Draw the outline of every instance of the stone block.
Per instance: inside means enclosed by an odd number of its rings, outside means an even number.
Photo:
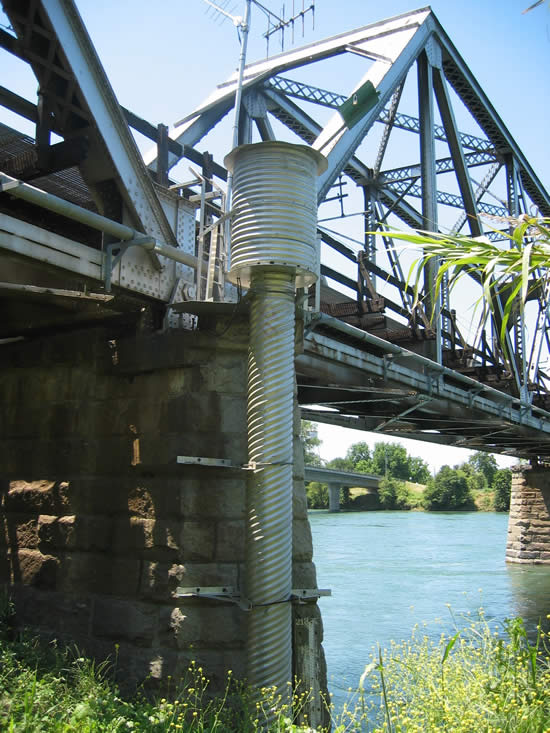
[[[311,621],[313,626],[315,639],[318,644],[322,644],[324,631],[321,614],[320,610],[316,602],[309,602],[307,603],[293,606],[293,621],[294,639],[293,644],[295,648],[298,644],[305,647],[309,646],[309,629]]]
[[[159,424],[159,430],[163,433],[186,433],[192,431],[208,432],[219,426],[223,419],[221,404],[221,397],[218,393],[210,392],[200,392],[181,395],[164,402]]]
[[[218,521],[216,527],[216,559],[221,562],[243,562],[245,558],[246,530],[245,520],[240,520]]]
[[[247,438],[246,433],[239,432],[223,433],[218,430],[216,423],[211,423],[209,430],[202,431],[191,428],[183,436],[181,432],[171,434],[167,433],[160,437],[158,435],[142,436],[148,440],[143,453],[142,463],[154,465],[164,464],[176,468],[178,475],[182,475],[183,466],[175,464],[177,455],[227,459],[234,465],[239,467],[247,462]],[[209,479],[216,469],[208,469],[209,473],[205,478]],[[206,470],[203,465],[200,469],[202,478]],[[227,475],[228,469],[223,469]]]
[[[125,492],[127,496],[127,508],[129,513],[135,516],[163,519],[177,519],[181,513],[181,496],[182,486],[186,485],[185,481],[176,477],[162,476],[152,478],[145,476],[137,476],[133,479],[126,479],[124,484],[127,488]]]
[[[295,478],[293,488],[293,519],[307,519],[307,499],[303,480],[296,480]]]
[[[12,577],[14,582],[20,582],[26,585],[33,586],[38,588],[56,590],[60,567],[59,559],[51,555],[45,555],[37,550],[20,549],[16,552],[10,553],[12,569]]]
[[[185,565],[185,571],[181,580],[181,584],[185,586],[192,586],[199,585],[208,586],[232,586],[236,588],[238,585],[238,565],[235,563],[225,562],[209,563],[187,562]]]
[[[70,506],[73,512],[78,515],[87,515],[109,517],[121,514],[126,516],[129,512],[128,479],[122,477],[98,475],[98,476],[76,476],[70,483]]]
[[[201,449],[209,443],[203,436],[202,441],[194,434],[185,437],[179,432],[159,434],[157,430],[151,426],[148,431],[134,436],[129,443],[129,448],[132,455],[129,462],[137,470],[150,473],[167,473],[181,475],[181,467],[177,463],[177,455],[204,455],[196,449],[200,445]],[[217,447],[218,454],[222,451],[221,442],[211,435],[213,445]]]
[[[116,649],[116,680],[123,694],[131,696],[137,691],[151,693],[157,698],[164,697],[173,699],[179,690],[179,670],[181,666],[178,660],[178,653],[172,650],[154,647],[148,649],[138,648],[132,644],[121,643]]]
[[[305,471],[304,456],[303,446],[302,445],[301,440],[295,438],[293,444],[293,477],[298,480],[304,480]]]
[[[540,552],[536,551],[532,551],[522,550],[520,554],[520,557],[525,560],[535,560],[540,558]]]
[[[179,541],[180,523],[165,520],[149,519],[141,517],[128,517],[124,519],[117,519],[114,524],[113,541],[113,549],[118,553],[134,553],[146,550],[156,549],[177,551],[179,547]]]
[[[48,405],[48,408],[43,417],[43,435],[52,438],[61,438],[68,435],[73,436],[80,434],[86,435],[86,432],[78,430],[80,426],[81,400],[72,400],[74,401],[56,402]]]
[[[166,602],[172,602],[176,587],[180,584],[180,580],[183,576],[185,572],[185,566],[171,562],[167,562],[144,560],[141,564],[141,570],[139,592],[140,598]]]
[[[134,554],[147,547],[151,547],[153,543],[152,534],[152,528],[155,522],[155,519],[148,519],[132,517],[128,517],[124,519],[115,519],[113,527],[113,550],[118,554],[125,554],[130,553]]]
[[[200,649],[178,650],[177,655],[178,663],[176,675],[178,678],[192,680],[199,669],[209,682],[208,689],[210,694],[222,694],[226,687],[228,675],[228,671],[231,671],[233,679],[244,680],[246,673],[246,654],[242,643],[232,649],[222,650],[204,648]]]
[[[244,519],[245,515],[246,487],[246,478],[241,470],[237,478],[227,477],[227,471],[202,468],[203,479],[199,482],[194,480],[183,483],[181,489],[181,513],[185,518],[218,519]]]
[[[41,549],[47,548],[51,550],[70,550],[75,549],[96,552],[111,550],[113,545],[113,521],[111,517],[97,516],[81,516],[69,515],[60,517],[48,515],[40,515],[38,525],[39,536]]]
[[[301,520],[293,520],[293,545],[292,554],[294,562],[307,562],[312,560],[313,553],[311,529],[307,519]]]
[[[139,413],[140,403],[136,397],[127,396],[115,398],[99,399],[95,397],[83,403],[78,414],[78,430],[80,434],[106,439],[112,436],[127,436],[130,425],[139,425]]]
[[[67,481],[44,480],[29,481],[23,480],[14,480],[9,482],[8,492],[4,496],[4,512],[37,515],[41,513],[56,514],[66,514],[69,507],[69,485]]]
[[[220,412],[219,430],[225,433],[238,433],[242,435],[247,435],[247,410],[246,395],[240,395],[236,396],[224,394],[220,396],[219,408]]]
[[[117,642],[126,641],[139,646],[151,646],[158,626],[158,609],[155,605],[139,603],[134,600],[130,601],[122,601],[106,598],[95,599],[93,610],[92,629],[93,635],[102,638],[112,639]]]
[[[91,615],[92,602],[88,596],[71,596],[54,591],[43,591],[33,587],[16,584],[10,588],[10,594],[13,599],[16,611],[17,623],[22,626],[40,630],[46,630],[59,636],[64,635],[74,642],[78,639],[88,635]]]
[[[29,474],[36,476],[53,476],[68,477],[72,475],[91,474],[95,472],[98,453],[106,450],[106,445],[89,440],[85,437],[66,435],[49,440],[44,438],[35,444],[29,466]]]
[[[48,413],[44,405],[40,406],[34,405],[22,406],[21,401],[16,398],[12,398],[5,403],[4,412],[2,416],[2,435],[13,439],[38,438],[45,431],[43,425],[46,422]]]
[[[41,514],[38,518],[38,536],[40,540],[41,550],[46,549],[50,551],[61,548],[75,547],[75,519],[74,515],[59,517],[55,515]]]
[[[124,597],[135,597],[139,590],[141,566],[139,558],[134,555],[113,557],[111,553],[80,552],[76,551],[64,554],[61,558],[61,569],[59,575],[58,590],[68,593],[80,594],[91,593]]]
[[[191,521],[184,521],[181,528],[180,538],[181,558],[184,562],[191,561],[197,561],[201,562],[213,560],[215,555],[216,537],[216,528],[214,524],[211,520],[199,521]],[[226,561],[231,558],[222,558]]]
[[[224,649],[237,647],[241,644],[244,637],[246,620],[244,612],[236,606],[231,604],[215,605],[208,601],[197,599],[175,608],[162,608],[160,614],[160,642],[162,646],[172,646],[181,650],[208,648]]]
[[[141,438],[129,429],[125,435],[119,435],[88,441],[87,447],[91,457],[88,475],[112,476],[127,475],[140,461],[140,448]],[[85,469],[82,473],[86,473]]]
[[[39,543],[38,532],[38,524],[36,516],[29,518],[28,514],[18,514],[10,513],[4,515],[2,523],[0,525],[0,546],[6,547],[10,547],[14,550],[25,548],[30,549],[36,549]]]
[[[317,588],[316,570],[313,562],[293,562],[292,567],[292,584],[293,588]]]
[[[214,364],[204,364],[201,368],[200,373],[202,382],[205,388],[210,391],[226,394],[235,394],[244,395],[246,391],[247,375],[247,363],[246,352],[241,355],[227,354],[222,355],[218,354]]]

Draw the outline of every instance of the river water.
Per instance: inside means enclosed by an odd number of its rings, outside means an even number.
[[[476,615],[481,607],[487,619],[498,621],[521,615],[531,629],[550,612],[550,566],[508,565],[504,562],[508,515],[482,512],[439,513],[390,511],[329,513],[325,511],[310,511],[309,516],[313,536],[314,556],[319,587],[332,589],[332,597],[319,600],[324,626],[324,646],[328,667],[329,687],[337,706],[343,702],[348,686],[355,689],[374,645],[387,646],[392,639],[396,641],[409,638],[414,625],[427,623],[428,632],[436,636],[453,628],[452,613],[459,626],[462,614]]]

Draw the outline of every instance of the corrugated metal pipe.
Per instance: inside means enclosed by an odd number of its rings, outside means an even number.
[[[230,279],[250,288],[252,295],[248,363],[248,453],[251,472],[247,493],[246,595],[249,601],[247,675],[252,688],[274,687],[285,700],[289,694],[292,670],[292,612],[290,599],[292,584],[292,509],[295,294],[296,284],[305,285],[316,280],[316,176],[326,168],[326,159],[308,147],[278,142],[269,142],[243,146],[234,150],[225,160],[227,167],[232,170],[234,187]]]

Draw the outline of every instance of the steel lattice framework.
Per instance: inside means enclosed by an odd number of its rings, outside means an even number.
[[[239,143],[267,140],[301,141],[326,156],[329,166],[318,182],[319,232],[322,242],[320,311],[307,311],[303,353],[297,360],[300,401],[310,419],[438,442],[529,457],[550,458],[550,399],[544,367],[550,352],[547,297],[537,290],[527,307],[528,323],[513,321],[504,345],[499,342],[500,320],[464,323],[464,314],[479,293],[479,277],[472,271],[470,288],[459,297],[444,287],[441,302],[433,302],[433,270],[426,279],[423,305],[415,305],[412,288],[406,281],[411,259],[387,234],[394,227],[486,235],[508,247],[509,218],[524,213],[550,216],[550,197],[431,10],[424,8],[249,64],[245,69],[239,125]],[[172,129],[150,124],[119,105],[72,0],[1,0],[14,32],[0,31],[0,46],[29,63],[41,87],[36,104],[0,86],[0,104],[36,124],[35,139],[2,125],[0,135],[0,255],[45,264],[59,274],[58,298],[81,289],[80,283],[112,285],[111,314],[127,314],[147,305],[155,322],[174,323],[169,313],[189,310],[185,301],[235,298],[224,283],[224,167],[195,148],[233,109],[237,88],[236,73]],[[327,63],[343,58],[354,59],[357,83],[333,91],[303,80],[308,76],[323,80]],[[177,183],[174,168],[184,157],[197,167],[195,180]],[[143,159],[128,126],[156,142],[153,150]],[[0,337],[16,336],[25,330],[15,317],[3,327]],[[44,225],[36,224],[35,206],[50,207]],[[30,277],[10,284],[23,289],[41,280]],[[77,317],[85,321],[89,314],[83,306]],[[51,132],[64,140],[52,146]],[[29,186],[36,187],[46,198],[31,193]],[[0,297],[10,288],[3,282]],[[83,211],[100,217],[93,221]]]

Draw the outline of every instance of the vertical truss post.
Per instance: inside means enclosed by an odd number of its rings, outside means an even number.
[[[35,138],[36,148],[39,155],[50,146],[51,136],[51,110],[49,101],[45,93],[39,90],[38,94],[37,115]]]
[[[212,180],[212,170],[213,158],[211,154],[205,151],[203,155],[202,173],[204,185],[204,201],[200,202],[204,204],[203,227],[203,257],[207,261],[206,272],[206,279],[204,291],[204,300],[212,300],[212,277],[215,261],[217,240],[214,233],[211,229],[213,218],[209,205],[208,195],[213,191]],[[202,282],[198,291],[200,297],[202,290]]]
[[[436,166],[434,132],[434,119],[432,66],[427,54],[424,50],[419,56],[417,62],[419,106],[421,175],[422,197],[422,220],[423,228],[427,230],[438,230]],[[427,309],[433,318],[433,323],[436,333],[435,344],[428,342],[429,357],[438,363],[442,363],[441,322],[441,314],[440,298],[436,297],[435,288],[436,275],[439,264],[438,260],[432,258],[426,267],[424,285]]]
[[[528,366],[526,354],[526,341],[524,308],[520,307],[519,312],[515,315],[513,328],[514,332],[514,347],[516,363],[521,374],[520,396],[526,402],[530,401],[531,394],[528,389],[529,379]],[[511,217],[517,218],[520,212],[519,208],[518,175],[517,164],[513,154],[508,154],[505,158],[507,190],[507,207]],[[512,247],[516,246],[514,242],[510,242]]]
[[[169,181],[168,172],[169,168],[168,133],[168,127],[163,124],[158,124],[157,129],[157,168],[156,175],[157,183],[164,186],[168,186]]]
[[[238,141],[239,145],[250,144],[252,143],[252,120],[246,105],[242,104],[240,109],[239,120],[239,132]]]
[[[374,232],[378,225],[376,219],[375,200],[372,188],[367,185],[363,185],[364,207],[364,249],[369,262],[376,263],[376,236],[370,232]],[[372,273],[371,278],[373,287],[376,289],[376,276]]]

